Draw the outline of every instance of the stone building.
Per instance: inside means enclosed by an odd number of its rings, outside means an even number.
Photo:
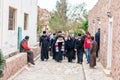
[[[3,51],[5,56],[6,55],[7,55],[13,52],[18,51],[19,46],[20,42],[24,37],[26,35],[30,36],[30,40],[29,44],[32,45],[36,43],[36,36],[37,20],[37,0],[0,0],[0,47]]]
[[[44,9],[43,9],[38,6],[38,24],[43,32],[44,31],[50,30],[49,25],[49,20],[51,16],[51,14],[48,10]]]
[[[98,28],[102,29],[101,30],[100,41],[100,60],[105,69],[109,70],[111,73],[112,78],[113,76],[113,80],[120,80],[120,51],[119,52],[120,48],[120,4],[119,6],[120,0],[98,0],[97,4],[96,4],[92,10],[90,10],[89,15],[89,30],[93,36],[96,33]]]

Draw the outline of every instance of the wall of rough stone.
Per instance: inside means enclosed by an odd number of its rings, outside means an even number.
[[[21,53],[19,54],[18,54],[13,57],[7,59],[6,62],[5,69],[4,70],[4,74],[3,78],[0,78],[0,80],[6,80],[13,75],[19,70],[27,64],[27,54],[25,53]]]
[[[112,67],[112,76],[114,80],[120,80],[120,63],[119,65],[120,61],[120,5],[118,5],[120,2],[120,0],[111,0],[111,4],[110,8],[112,16],[113,16],[113,47],[112,52],[113,50],[112,54],[113,52],[112,57],[113,55],[112,60],[112,64],[113,62]]]
[[[27,65],[27,53],[19,53],[7,59],[6,60],[6,64],[4,70],[4,75],[1,79],[0,77],[0,80],[9,80],[7,79],[14,75],[21,69],[26,65]],[[32,47],[31,50],[33,51],[34,57],[35,59],[40,53],[40,49],[37,45],[36,47]]]
[[[111,3],[110,1],[109,3],[110,0],[98,0],[98,2],[95,6],[89,13],[89,30],[93,36],[94,34],[94,26],[92,21],[95,20],[95,30],[96,32],[98,27],[97,26],[98,24],[97,17],[101,17],[100,18],[101,33],[100,38],[101,36],[100,41],[100,60],[102,64],[105,67],[103,68],[107,68],[107,62],[108,46],[108,25],[109,19],[107,15],[107,11],[110,11],[113,18],[113,28],[112,33],[113,31],[112,37],[113,35],[112,40],[112,63],[111,61],[112,65],[111,68],[112,72],[111,72],[113,79],[114,80],[120,80],[120,63],[119,65],[120,60],[120,56],[119,51],[120,53],[119,49],[120,51],[120,4],[119,6],[120,0],[111,0]]]
[[[96,31],[97,33],[98,27],[98,23],[99,23],[97,19],[97,17],[100,17],[100,24],[101,22],[100,26],[101,30],[101,33],[100,38],[101,36],[100,41],[100,52],[101,62],[105,68],[107,64],[107,43],[108,35],[107,37],[108,33],[107,35],[108,31],[108,18],[105,11],[105,7],[104,6],[106,5],[105,2],[106,4],[105,0],[99,0],[97,4],[95,6],[89,13],[89,30],[92,35],[95,35]],[[94,21],[96,23],[93,23],[93,19]],[[94,30],[95,28],[95,32]]]

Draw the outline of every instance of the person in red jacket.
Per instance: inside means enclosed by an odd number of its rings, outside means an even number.
[[[87,61],[89,64],[90,62],[90,47],[91,41],[91,37],[90,33],[87,33],[87,36],[84,42],[84,49],[86,53]]]
[[[34,65],[35,65],[34,61],[34,57],[33,53],[30,49],[28,45],[29,36],[25,36],[25,38],[21,41],[20,46],[20,52],[27,52],[27,55],[28,63],[30,63]]]

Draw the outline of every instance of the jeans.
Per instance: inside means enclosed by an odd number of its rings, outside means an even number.
[[[86,51],[87,62],[90,63],[90,48],[86,48],[85,52]]]

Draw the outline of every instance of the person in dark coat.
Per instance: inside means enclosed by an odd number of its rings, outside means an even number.
[[[47,60],[46,61],[49,59],[48,53],[50,45],[50,40],[48,36],[46,35],[46,31],[43,31],[43,35],[40,37],[39,42],[39,46],[41,46],[41,55],[40,53],[41,57],[41,61]]]
[[[92,39],[91,43],[90,52],[90,68],[94,68],[96,65],[96,55],[97,47],[97,43],[98,42],[94,41],[94,37],[92,35],[91,39]]]
[[[20,46],[20,52],[27,52],[27,55],[28,63],[30,63],[34,65],[35,65],[34,61],[34,57],[33,53],[28,46],[28,44],[29,36],[25,36],[25,38],[21,41]]]
[[[63,36],[62,37],[62,32],[60,31],[59,30],[58,35],[55,40],[55,48],[56,54],[55,59],[57,62],[61,62],[63,58],[61,57],[63,57],[63,53],[65,50],[65,40]]]
[[[98,54],[100,47],[100,28],[99,28],[97,33],[95,35],[95,40],[97,43],[98,47],[96,53],[96,55],[97,59],[99,55]]]
[[[74,34],[72,34],[71,37],[73,41],[74,45],[73,45],[75,49],[75,47],[76,40]],[[73,54],[74,53],[73,58],[75,61],[76,57],[76,53],[75,55],[76,52],[74,50]]]
[[[87,32],[84,34],[83,35],[81,38],[84,42],[87,36],[87,33],[89,32]],[[85,50],[84,49],[84,53],[87,59],[87,55]],[[83,45],[83,47],[84,47],[84,46]]]
[[[75,48],[77,52],[77,63],[78,63],[82,64],[83,60],[84,47],[84,40],[85,39],[81,38],[81,34],[78,34],[78,39],[76,41]]]
[[[69,35],[68,38],[66,42],[66,46],[64,47],[66,47],[66,51],[68,59],[68,62],[72,62],[74,54],[74,48],[75,50],[74,45],[74,41]]]
[[[5,58],[3,56],[1,49],[0,50],[0,78],[3,77],[4,73],[3,72],[5,64]]]
[[[51,50],[53,57],[54,60],[56,55],[55,48],[55,43],[56,33],[53,33],[53,38],[51,40]]]

